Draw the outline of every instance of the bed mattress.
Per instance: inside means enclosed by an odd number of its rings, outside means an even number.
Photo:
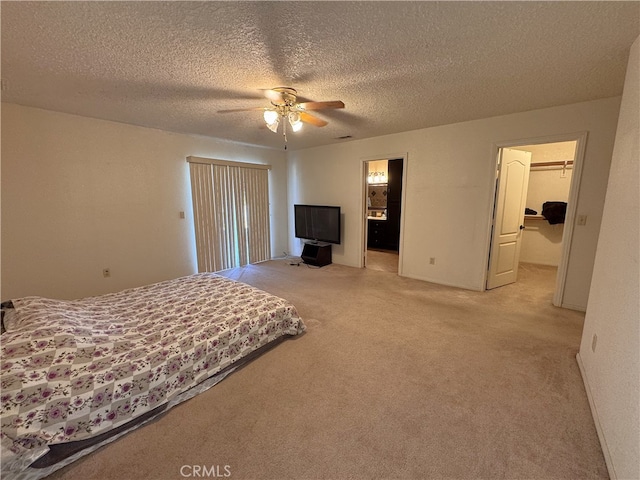
[[[5,318],[6,332],[2,334],[1,381],[1,425],[2,473],[5,478],[18,477],[36,460],[47,453],[50,445],[89,439],[132,422],[151,411],[176,399],[189,398],[185,394],[253,352],[284,336],[301,334],[306,327],[290,302],[245,284],[211,273],[203,273],[111,294],[70,301],[33,297],[25,297],[12,300],[13,307]]]

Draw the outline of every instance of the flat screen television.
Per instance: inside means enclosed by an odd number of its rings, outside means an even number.
[[[340,218],[341,211],[339,206],[301,205],[294,205],[295,230],[295,237],[305,239],[336,244],[340,244],[341,239]]]

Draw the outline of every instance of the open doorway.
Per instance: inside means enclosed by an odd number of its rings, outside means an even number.
[[[399,255],[401,226],[402,192],[404,162],[402,158],[367,160],[364,168],[366,185],[365,192],[366,212],[364,220],[365,224],[365,245],[364,266],[368,269],[397,273],[399,269]]]
[[[554,305],[561,306],[572,232],[580,169],[575,168],[580,164],[585,136],[575,139],[541,143],[522,144],[499,148],[493,229],[489,255],[489,271],[487,277],[487,290],[516,282],[519,275],[528,277],[535,276],[539,282],[538,288],[548,289],[548,298]]]

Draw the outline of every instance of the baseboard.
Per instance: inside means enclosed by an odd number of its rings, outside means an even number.
[[[605,461],[609,475],[611,480],[617,480],[617,477],[608,446],[602,429],[594,400],[592,395],[590,386],[586,372],[579,352],[577,353],[576,358],[584,384],[592,415]]]
[[[586,307],[585,307],[581,305],[575,305],[566,303],[562,303],[560,308],[564,308],[568,309],[582,312],[586,312]]]
[[[458,288],[466,290],[475,291],[484,291],[483,289],[476,286],[465,285],[461,284],[457,284],[448,282],[444,282],[438,279],[433,279],[433,278],[416,275],[408,274],[403,274],[399,276],[402,276],[408,278],[419,280],[444,286]]]

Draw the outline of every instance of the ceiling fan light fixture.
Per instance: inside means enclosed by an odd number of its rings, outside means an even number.
[[[288,118],[291,125],[300,122],[300,114],[296,111],[293,110],[288,113]]]
[[[273,122],[269,123],[266,123],[267,126],[272,132],[277,133],[278,128],[279,124],[279,119],[277,116],[276,118]]]
[[[263,116],[264,119],[267,126],[272,132],[277,133],[278,128],[279,124],[279,113],[274,110],[265,110]]]
[[[272,124],[277,122],[279,118],[279,114],[275,110],[271,110],[267,109],[266,111],[265,109],[263,116],[265,121],[267,125]]]
[[[300,118],[300,114],[296,111],[290,111],[288,114],[288,119],[293,131],[296,132],[300,131],[302,127],[302,122]]]

